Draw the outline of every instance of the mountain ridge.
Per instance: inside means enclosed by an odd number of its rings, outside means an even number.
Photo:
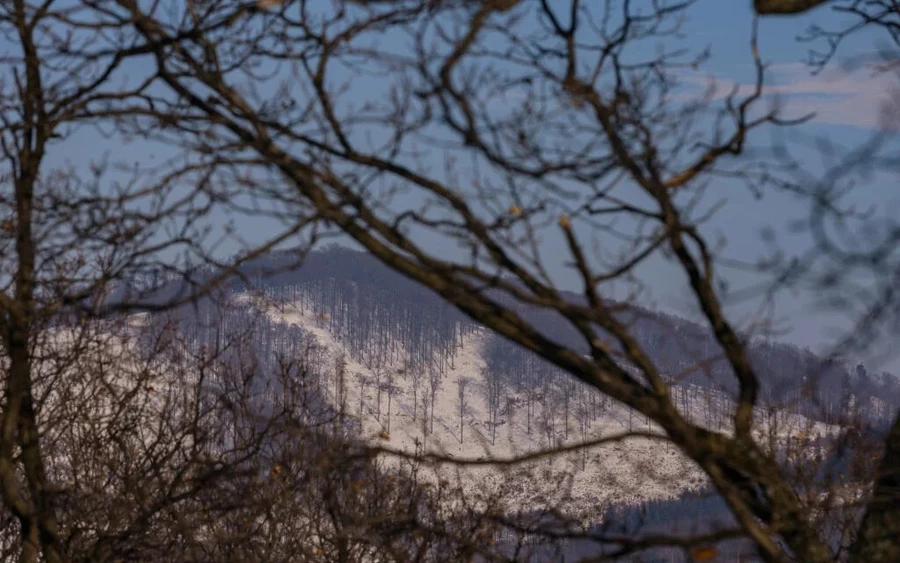
[[[790,344],[757,340],[749,341],[748,353],[763,382],[763,400],[799,402],[802,394],[814,387],[817,395],[811,398],[807,415],[832,423],[844,414],[850,394],[854,394],[858,412],[871,417],[869,422],[876,426],[885,424],[893,409],[900,405],[900,381],[890,373],[870,374],[862,368],[833,360],[823,360],[811,352]],[[334,289],[337,294],[345,290],[358,293],[363,286],[378,290],[366,297],[379,301],[388,297],[439,313],[443,320],[467,325],[473,322],[462,313],[444,302],[436,294],[383,265],[370,255],[339,247],[332,247],[305,255],[302,264],[296,265],[296,255],[288,251],[260,258],[247,264],[240,274],[246,279],[255,279],[267,288],[333,280],[348,287]],[[627,304],[629,311],[623,314],[623,321],[631,324],[632,332],[661,370],[670,374],[685,373],[679,382],[733,391],[736,383],[708,330],[696,323],[670,314],[652,311],[635,304]],[[579,343],[584,339],[557,313],[522,306],[518,312],[549,338],[587,354],[587,346]],[[496,357],[512,357],[523,363],[528,353],[496,336],[499,341]],[[562,295],[577,303],[584,298],[574,293],[562,290]],[[231,285],[235,289],[251,287],[255,285],[237,281]],[[707,364],[702,368],[692,369],[699,357]],[[508,305],[509,299],[498,295],[498,302]]]

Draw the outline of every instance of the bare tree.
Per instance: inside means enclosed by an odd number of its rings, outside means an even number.
[[[396,370],[390,369],[386,375],[385,387],[387,394],[387,418],[385,426],[387,432],[390,432],[392,401],[394,396],[398,390],[398,386],[396,383],[396,377],[399,375],[403,376],[404,370]]]
[[[464,443],[464,425],[466,406],[466,388],[469,382],[468,378],[464,377],[460,377],[457,382],[457,396],[459,419],[459,440],[461,444]]]
[[[214,130],[216,152],[277,173],[286,189],[395,270],[424,284],[476,320],[652,421],[682,452],[702,468],[765,560],[827,561],[836,557],[818,531],[813,507],[798,495],[776,457],[753,438],[761,383],[739,331],[724,313],[715,251],[703,230],[704,214],[697,211],[708,179],[721,175],[742,177],[762,191],[772,177],[758,161],[740,158],[755,129],[789,124],[773,109],[761,108],[765,70],[754,39],[755,85],[746,97],[728,96],[721,107],[710,110],[720,125],[704,139],[701,129],[707,99],[679,104],[671,94],[678,70],[703,63],[668,51],[651,58],[631,52],[641,41],[673,41],[679,18],[690,4],[657,5],[646,11],[612,1],[589,5],[573,1],[565,8],[544,2],[371,2],[359,7],[337,3],[314,13],[305,2],[283,2],[252,10],[227,1],[185,19],[125,0],[115,3],[148,48],[155,45],[155,73],[184,105],[181,123],[201,120]],[[656,254],[667,256],[680,270],[733,379],[728,384],[729,431],[705,427],[678,410],[665,375],[621,319],[623,305],[603,297],[610,280],[627,279],[638,266]],[[578,300],[566,298],[550,280],[548,260],[538,245],[539,233],[551,232],[564,243],[568,261],[584,285]],[[561,343],[549,338],[523,314],[523,307],[553,311],[568,322],[579,342]],[[284,60],[293,64],[273,74],[269,94],[245,94],[247,84],[260,82],[237,69]],[[375,72],[367,103],[355,104],[338,85]],[[446,259],[419,242],[424,234],[468,250],[468,259]],[[756,2],[760,13],[799,12],[817,2]],[[615,219],[628,221],[627,243],[603,252],[602,236],[616,234]],[[423,165],[418,156],[432,150],[445,152],[446,168]],[[389,33],[407,40],[404,48],[380,45],[377,39]],[[395,186],[419,194],[408,201],[389,198]],[[193,150],[202,141],[184,136],[181,143]],[[235,29],[242,30],[241,46],[237,48]],[[363,142],[375,130],[379,142]]]
[[[228,276],[236,263],[218,261],[204,223],[214,205],[266,215],[288,226],[275,239],[246,247],[237,261],[294,236],[307,243],[327,227],[338,229],[393,269],[428,287],[468,316],[650,421],[710,480],[737,523],[727,534],[749,537],[764,561],[831,561],[841,557],[825,539],[821,490],[803,490],[806,457],[787,463],[759,434],[760,397],[765,385],[749,357],[746,331],[725,314],[718,253],[705,228],[713,178],[743,177],[757,192],[784,187],[761,159],[743,154],[757,129],[791,125],[762,99],[765,71],[753,33],[754,84],[748,94],[734,93],[719,103],[702,92],[689,101],[675,94],[680,72],[704,63],[703,53],[687,55],[678,46],[678,25],[691,3],[565,2],[528,1],[242,2],[139,3],[134,0],[58,3],[14,0],[0,8],[0,23],[17,47],[3,59],[2,147],[8,184],[0,240],[5,267],[0,305],[7,372],[0,437],[0,495],[16,520],[20,561],[72,559],[62,535],[73,529],[89,559],[138,557],[134,529],[154,538],[149,558],[175,541],[187,559],[215,558],[238,540],[240,510],[232,510],[213,536],[225,538],[210,547],[189,534],[160,532],[158,514],[179,525],[190,512],[179,487],[214,482],[241,490],[263,471],[276,491],[284,473],[301,480],[309,473],[256,455],[264,449],[252,412],[253,354],[237,363],[221,413],[227,423],[219,440],[235,453],[227,482],[210,463],[200,464],[217,479],[151,463],[163,500],[142,499],[114,538],[76,530],[85,514],[62,515],[43,443],[35,344],[61,315],[125,309],[137,302],[156,309],[154,274],[195,272],[199,263],[217,268],[204,278],[188,277],[191,299]],[[713,402],[717,419],[705,425],[678,407],[669,378],[625,319],[641,289],[635,283],[631,300],[608,299],[612,282],[629,283],[650,259],[666,259],[678,269],[730,376]],[[371,495],[348,479],[361,473],[387,488],[376,467],[350,467],[325,453],[310,489],[321,501],[303,522],[323,544],[306,556],[348,561],[384,553],[415,560],[395,544],[366,542],[365,537],[391,538],[400,523],[428,530],[439,518],[422,519],[413,505],[373,527],[375,501],[402,498],[398,488]],[[87,171],[47,168],[47,152],[85,123],[188,155],[148,171],[129,168],[107,182],[103,162]],[[894,561],[898,547],[890,493],[896,485],[898,418],[886,442],[880,474],[871,469],[872,451],[857,447],[863,463],[853,485],[874,491],[850,558],[856,561]],[[717,537],[630,539],[600,533],[621,557],[658,545],[691,548]],[[286,511],[268,520],[251,511],[244,523],[266,521],[269,529],[255,538],[292,539],[280,526],[299,505],[297,481],[285,492]],[[332,381],[338,415],[328,439],[344,438],[346,392],[343,361],[337,361]],[[210,450],[179,442],[160,416],[162,450],[178,457]],[[568,265],[583,288],[577,299],[559,290],[549,272]],[[430,358],[430,424],[446,358],[441,349]],[[797,13],[822,2],[757,1],[759,13]],[[172,420],[191,421],[202,401],[196,393],[178,396]],[[563,320],[572,337],[563,342],[548,337],[535,311]],[[517,532],[552,536],[558,529],[515,523]],[[249,486],[260,506],[272,503],[265,487]],[[455,543],[459,560],[475,557],[471,543]],[[566,253],[547,253],[542,242],[554,236]],[[199,491],[189,497],[197,514],[208,510]],[[170,259],[173,247],[187,252],[194,264]],[[236,500],[217,489],[209,504]],[[331,291],[331,311],[342,310],[337,291]],[[250,559],[277,560],[249,549]],[[335,317],[318,319],[337,331]],[[641,46],[659,42],[658,55]],[[484,518],[466,523],[481,530]]]
[[[309,444],[332,417],[320,408],[321,389],[299,357],[261,360],[236,313],[217,317],[209,303],[221,297],[220,282],[236,283],[237,269],[290,237],[316,238],[315,233],[298,234],[317,221],[295,208],[286,226],[271,236],[247,239],[221,216],[245,220],[250,212],[278,217],[290,203],[270,191],[243,200],[235,186],[254,183],[232,167],[211,174],[205,163],[217,157],[168,150],[166,136],[178,132],[160,129],[145,137],[128,135],[129,125],[151,115],[164,122],[171,107],[154,93],[153,77],[141,73],[138,59],[153,51],[136,45],[131,27],[91,2],[29,2],[22,0],[0,5],[0,29],[5,40],[0,62],[0,240],[0,481],[3,561],[90,561],[227,560],[239,544],[249,560],[324,561],[314,553],[299,559],[284,522],[301,524],[296,510],[308,502],[297,488],[272,487],[267,475],[284,473],[278,443]],[[273,519],[278,494],[294,514]],[[336,445],[319,450],[334,459],[350,445]],[[395,547],[393,560],[412,561],[407,550],[401,557]],[[123,152],[102,155],[103,145]],[[230,259],[217,249],[228,246]],[[373,470],[366,460],[359,470]]]
[[[408,371],[411,382],[412,392],[413,390],[413,396],[412,400],[413,408],[412,418],[414,423],[418,416],[418,411],[420,390],[422,386],[422,381],[424,377],[424,370],[420,369],[412,369]]]
[[[488,422],[491,432],[491,441],[492,445],[496,445],[496,430],[500,423],[501,395],[504,389],[502,375],[498,370],[483,369],[482,373],[482,377],[485,382],[486,392],[486,399],[488,407],[489,418]],[[511,414],[507,412],[507,419]]]
[[[443,378],[443,364],[441,360],[437,358],[432,358],[428,365],[428,376],[429,392],[427,397],[430,403],[427,420],[427,426],[430,433],[434,433],[435,404],[438,392],[440,390]]]
[[[206,220],[233,191],[197,169],[198,158],[174,160],[162,150],[157,162],[101,154],[81,155],[66,162],[61,152],[97,142],[107,135],[122,147],[129,141],[116,132],[115,122],[137,105],[153,98],[150,83],[123,76],[136,55],[126,38],[112,36],[94,42],[103,25],[89,6],[78,3],[63,7],[53,2],[37,3],[23,1],[7,2],[0,9],[0,28],[6,40],[0,64],[0,266],[0,337],[2,342],[3,398],[0,428],[0,495],[9,514],[15,549],[3,556],[24,561],[64,561],[75,545],[80,553],[105,553],[107,539],[84,520],[61,521],[61,514],[71,515],[64,503],[80,501],[61,492],[63,477],[73,477],[63,460],[78,450],[57,450],[56,433],[100,433],[98,441],[117,440],[120,434],[90,421],[80,393],[101,392],[114,399],[103,408],[125,409],[151,376],[144,373],[137,381],[115,382],[108,375],[109,365],[86,367],[85,374],[72,373],[72,366],[96,356],[95,348],[104,345],[90,321],[138,306],[153,309],[200,296],[232,272],[229,268],[277,244],[281,236],[252,245],[235,242],[236,260],[225,261],[211,250],[216,243],[231,238],[227,228],[215,229]],[[143,533],[144,519],[170,507],[173,500],[157,496],[153,513],[137,514],[127,507],[109,515],[124,532]],[[131,424],[127,415],[119,411],[113,425]],[[204,266],[224,267],[208,277],[202,274]],[[149,471],[162,471],[164,467],[150,463]],[[183,408],[165,401],[161,408]],[[70,349],[53,339],[72,342]],[[155,481],[145,472],[147,486]]]

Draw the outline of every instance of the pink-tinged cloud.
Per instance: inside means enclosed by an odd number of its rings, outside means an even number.
[[[812,75],[808,66],[797,63],[772,65],[767,70],[764,97],[778,103],[784,118],[795,118],[815,112],[814,123],[850,126],[865,129],[900,129],[900,74],[895,70],[886,71],[863,65],[851,71],[837,67],[827,69],[818,75]],[[724,99],[734,90],[735,82],[719,77],[694,73],[684,75],[684,83],[704,87],[715,84],[713,99]],[[753,93],[753,84],[737,84],[737,96],[743,97]]]

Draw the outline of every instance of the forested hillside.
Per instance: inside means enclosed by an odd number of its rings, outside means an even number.
[[[396,354],[400,344],[407,352],[411,368],[420,368],[433,357],[451,363],[459,339],[474,328],[471,321],[430,292],[387,268],[369,255],[335,247],[308,255],[301,268],[289,267],[297,261],[291,253],[269,255],[247,266],[235,288],[255,287],[280,300],[298,301],[322,316],[322,323],[337,332],[358,357],[373,361]],[[750,338],[749,353],[763,383],[763,402],[774,407],[795,409],[809,417],[829,423],[852,410],[876,425],[883,423],[900,402],[900,381],[890,373],[869,373],[864,366],[820,358],[813,353],[790,344]],[[729,392],[735,388],[735,381],[708,331],[693,322],[671,315],[644,309],[630,302],[621,315],[623,322],[631,324],[634,336],[675,384],[697,386]],[[559,371],[500,338],[493,335],[487,346],[490,368],[524,389],[561,378]],[[521,307],[523,314],[553,340],[588,351],[577,332],[554,312]],[[581,299],[575,294],[569,294],[575,303]]]
[[[165,313],[153,313],[153,301],[188,292],[186,280],[173,280],[164,291],[145,297],[149,313],[140,315],[138,335],[149,354],[159,354],[160,342],[172,340],[165,353],[201,357],[205,350],[218,350],[215,373],[226,373],[236,365],[256,375],[242,384],[256,411],[268,417],[289,405],[303,426],[317,428],[336,439],[381,444],[409,453],[435,453],[465,459],[485,459],[560,447],[622,432],[656,431],[649,421],[621,407],[532,354],[487,331],[430,293],[362,253],[334,247],[308,255],[300,268],[290,253],[266,255],[243,268],[225,291],[200,298]],[[413,474],[396,464],[380,465],[379,471],[399,471],[414,489],[438,482],[479,503],[498,504],[543,520],[559,509],[588,526],[604,526],[603,533],[637,538],[655,533],[714,533],[730,520],[720,498],[709,492],[707,481],[672,450],[657,451],[652,444],[636,440],[600,450],[577,448],[543,466],[537,461],[518,473],[476,469],[473,474],[439,469],[431,478],[423,468]],[[875,435],[900,397],[893,375],[870,376],[863,367],[822,361],[810,352],[780,343],[753,341],[749,351],[765,385],[758,428],[772,437],[786,465],[797,455],[821,456],[831,438],[828,424],[849,414],[865,419]],[[665,370],[678,408],[697,423],[712,429],[727,429],[733,381],[701,327],[683,319],[632,306],[623,309],[622,320],[631,324],[636,338]],[[524,560],[595,555],[610,548],[582,540],[531,546],[517,555]],[[577,346],[579,336],[553,313],[522,307],[518,310],[555,340]],[[819,480],[853,474],[852,461],[838,455],[820,467]],[[495,536],[520,550],[528,543],[528,533],[502,528]],[[235,380],[216,376],[206,382],[210,397],[229,391]],[[677,547],[646,552],[662,561],[689,560]],[[743,542],[720,542],[719,554],[746,555],[751,551]],[[215,274],[198,271],[193,283]],[[238,436],[230,436],[222,446],[233,447]]]

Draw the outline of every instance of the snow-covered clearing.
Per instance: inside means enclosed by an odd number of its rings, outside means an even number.
[[[508,460],[550,448],[563,448],[587,441],[627,433],[630,427],[636,432],[648,432],[647,424],[623,408],[607,405],[603,415],[583,429],[572,413],[567,416],[558,405],[537,406],[531,416],[530,432],[524,407],[516,408],[512,391],[503,405],[493,442],[482,352],[485,333],[480,331],[465,339],[436,389],[432,428],[430,408],[430,386],[427,374],[416,391],[410,374],[402,374],[403,366],[388,366],[376,372],[351,358],[335,335],[317,323],[314,314],[289,305],[283,308],[263,305],[271,320],[296,325],[315,335],[319,343],[335,356],[346,355],[346,372],[343,392],[329,391],[331,403],[337,407],[343,397],[344,411],[357,420],[363,437],[375,444],[401,452],[434,454],[458,461],[478,461],[482,464],[442,463],[430,468],[432,480],[459,485],[472,501],[492,499],[514,509],[564,508],[568,513],[589,519],[613,503],[672,497],[687,489],[699,488],[704,481],[698,469],[669,445],[646,437],[633,437],[588,448],[574,448],[564,454],[513,464],[483,464],[492,460]],[[393,371],[393,393],[388,397],[385,372]]]

